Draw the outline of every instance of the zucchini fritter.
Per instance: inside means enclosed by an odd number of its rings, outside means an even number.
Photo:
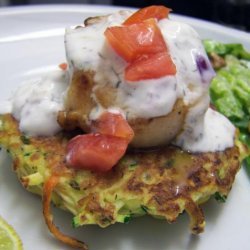
[[[69,211],[74,215],[73,222],[74,227],[90,224],[97,224],[102,227],[119,222],[127,222],[134,217],[148,214],[158,218],[163,218],[172,223],[177,219],[178,215],[185,211],[189,214],[191,231],[196,234],[203,231],[205,224],[203,213],[199,205],[215,194],[227,196],[231,188],[236,174],[240,167],[241,155],[245,148],[237,141],[236,146],[222,152],[189,154],[176,147],[169,146],[156,151],[135,152],[128,152],[112,170],[106,173],[96,173],[84,170],[76,170],[69,168],[65,165],[65,149],[67,142],[73,135],[69,133],[62,133],[52,137],[28,138],[19,132],[17,121],[10,115],[1,115],[0,120],[0,143],[12,157],[14,169],[23,186],[29,191],[43,196],[44,213],[46,221],[51,232],[59,239],[73,246],[88,249],[85,244],[62,234],[54,225],[50,215],[49,206],[51,198],[56,206]]]

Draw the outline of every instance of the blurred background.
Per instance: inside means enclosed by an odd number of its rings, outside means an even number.
[[[53,1],[45,0],[0,0],[0,6],[8,6],[38,4],[93,4],[112,5],[121,6],[138,7],[142,7],[154,4],[163,4],[173,9],[174,13],[179,14],[190,16],[211,21],[236,28],[241,30],[250,31],[250,0],[146,0],[142,1],[130,0],[66,0],[62,1],[58,0],[51,0]]]

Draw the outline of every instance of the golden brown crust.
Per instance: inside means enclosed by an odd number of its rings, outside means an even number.
[[[10,153],[14,161],[15,171],[21,181],[25,180],[22,185],[30,191],[41,194],[45,183],[55,174],[60,176],[58,184],[54,186],[52,198],[56,205],[71,212],[75,215],[74,220],[75,225],[97,224],[104,227],[117,222],[124,222],[127,216],[148,214],[164,218],[171,223],[175,221],[180,214],[186,211],[190,218],[190,228],[194,234],[204,231],[205,221],[200,205],[217,193],[223,196],[227,196],[231,188],[237,172],[240,167],[240,151],[245,150],[238,141],[234,147],[221,152],[191,154],[172,146],[164,147],[156,151],[129,151],[112,170],[106,173],[99,173],[82,170],[78,171],[68,168],[65,164],[65,147],[71,135],[67,133],[48,138],[29,138],[29,143],[25,145],[25,140],[22,140],[22,135],[18,130],[17,122],[10,115],[0,116],[1,123],[0,132],[0,142]],[[41,181],[33,180],[33,174],[41,176]],[[64,198],[67,193],[67,199]]]
[[[87,26],[101,22],[107,18],[108,16],[106,15],[104,16],[100,16],[90,17],[84,20],[84,25]]]
[[[51,175],[45,182],[43,186],[43,214],[47,225],[51,233],[60,241],[72,247],[77,248],[82,250],[86,250],[89,248],[88,247],[85,243],[78,240],[74,238],[64,234],[56,227],[53,221],[53,217],[51,212],[50,209],[50,205],[53,191],[59,182],[60,178],[60,176],[56,175]]]
[[[88,120],[88,116],[90,112],[95,105],[95,103],[92,97],[92,90],[94,86],[93,76],[94,72],[88,72],[84,73],[81,71],[76,71],[73,76],[72,81],[67,93],[66,103],[65,105],[67,110],[59,112],[58,117],[58,122],[60,126],[67,130],[72,130],[78,127],[82,128],[84,130],[88,130],[88,126],[87,124]]]

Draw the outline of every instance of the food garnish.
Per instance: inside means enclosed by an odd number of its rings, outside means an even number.
[[[0,215],[0,249],[3,250],[21,250],[23,249],[21,239],[11,225],[9,225]]]
[[[107,112],[105,112],[101,114],[101,116],[97,119],[92,121],[91,128],[92,132],[99,133],[105,135],[110,135],[123,138],[124,139],[130,143],[134,136],[134,133],[132,129],[126,120],[121,114],[117,113]]]
[[[167,51],[167,48],[164,40],[155,20],[155,19],[151,18],[138,23],[127,26],[116,26],[110,27],[105,31],[105,35],[107,39],[110,44],[118,54],[128,62],[132,62],[135,60],[147,55],[159,53]]]
[[[211,40],[205,40],[204,43],[205,48],[212,61],[215,65],[217,72],[216,77],[212,80],[210,88],[210,94],[212,103],[216,108],[218,110],[231,120],[231,121],[240,131],[240,139],[249,149],[249,154],[245,160],[246,166],[250,171],[250,53],[246,51],[241,44],[225,44]]]
[[[67,63],[61,63],[60,65],[59,63],[59,68],[63,70],[64,71],[66,71],[68,67]]]
[[[123,26],[118,26],[107,28],[105,35],[108,41],[114,50],[125,60],[129,63],[129,64],[125,70],[125,79],[132,82],[147,79],[153,79],[162,77],[166,75],[174,75],[176,72],[176,68],[170,56],[165,42],[162,36],[160,29],[158,28],[156,20],[151,15],[141,14],[140,10],[133,15],[128,20],[129,22],[125,21]],[[161,13],[162,6],[157,7],[153,6],[154,10],[153,14],[157,12]],[[164,11],[162,17],[158,17],[157,19],[163,18],[166,13]],[[141,11],[144,13],[143,8]]]
[[[176,68],[172,61],[171,57],[170,56],[167,52],[164,52],[155,54],[151,55],[148,55],[144,57],[140,58],[136,60],[126,68],[125,73],[125,79],[132,82],[139,81],[145,79],[159,78],[168,75],[175,75],[176,71]]]
[[[129,143],[133,139],[134,133],[133,131],[125,119],[123,118],[121,114],[117,114],[109,112],[104,112],[99,118],[92,123],[91,128],[93,132],[89,134],[79,135],[70,140],[67,146],[66,159],[69,166],[79,169],[85,169],[104,172],[109,170],[117,164],[117,163],[125,153]]]
[[[128,141],[124,138],[110,135],[106,135],[98,133],[93,134],[79,135],[75,137],[68,142],[67,149],[67,154],[66,158],[69,166],[80,169],[86,169],[96,171],[100,171],[104,172],[109,170],[116,165],[119,160],[125,153],[128,145]]]
[[[155,18],[158,20],[165,18],[167,18],[169,13],[172,10],[164,6],[157,5],[153,5],[153,6],[146,7],[139,10],[133,14],[128,18],[126,20],[123,24],[125,25],[129,25],[138,23],[151,18]]]

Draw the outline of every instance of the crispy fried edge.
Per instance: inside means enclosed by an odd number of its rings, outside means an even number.
[[[43,215],[46,223],[50,231],[55,237],[55,238],[64,243],[72,247],[84,250],[88,250],[88,246],[85,243],[74,238],[62,233],[59,229],[54,223],[53,220],[53,216],[51,212],[50,205],[51,203],[52,193],[55,188],[59,182],[60,178],[61,177],[55,174],[52,174],[46,181],[44,184],[43,189]]]

